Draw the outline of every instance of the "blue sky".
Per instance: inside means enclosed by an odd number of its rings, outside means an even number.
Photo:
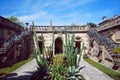
[[[110,18],[114,16],[115,15],[120,15],[120,0],[0,0],[0,15],[4,17],[15,16],[20,19],[20,21],[24,23],[29,22],[31,25],[32,21],[34,21],[36,25],[50,25],[50,20],[52,20],[54,26],[55,25],[69,25],[73,23],[79,25],[83,25],[89,22],[92,22],[97,24],[101,22],[103,16],[107,16],[107,18]]]

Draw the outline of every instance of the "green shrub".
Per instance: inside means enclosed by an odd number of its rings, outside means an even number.
[[[51,79],[54,80],[66,80],[65,76],[67,68],[62,64],[56,63],[58,64],[53,64],[51,67]]]
[[[65,77],[66,72],[67,68],[66,67],[63,63],[63,54],[57,54],[53,60],[53,64],[51,66],[51,79],[54,80],[66,80]]]
[[[118,53],[120,54],[120,47],[116,47],[113,51],[113,52]]]
[[[57,54],[54,58],[53,60],[53,64],[63,64],[63,55],[62,54]]]

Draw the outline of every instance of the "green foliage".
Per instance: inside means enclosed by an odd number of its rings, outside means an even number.
[[[66,72],[67,68],[64,64],[63,61],[63,54],[57,54],[53,60],[53,64],[51,66],[51,79],[54,80],[66,80],[65,77]]]
[[[120,54],[120,47],[116,47],[113,51],[113,52],[118,53]]]
[[[79,27],[86,27],[86,25],[82,25]]]
[[[53,64],[63,64],[63,55],[61,54],[57,54],[53,60]]]
[[[93,28],[96,27],[98,26],[94,23],[90,22],[86,24],[91,25],[89,26]]]
[[[19,19],[18,18],[14,16],[11,16],[6,19],[9,19],[11,21],[15,22],[19,22]]]
[[[54,80],[67,80],[65,78],[65,74],[67,69],[66,68],[63,64],[58,64],[60,63],[56,64],[55,64],[51,66],[51,79]]]
[[[20,21],[17,17],[13,16],[11,16],[7,18],[9,20],[18,24],[22,26],[26,26],[21,22]]]
[[[46,59],[44,54],[46,53],[44,43],[44,39],[42,34],[42,43],[43,41],[42,46],[43,44],[42,49],[41,53],[42,52],[41,54],[39,48],[38,44],[38,40],[34,27],[34,22],[33,24],[34,38],[35,44],[34,55],[36,59],[36,61],[39,67],[38,68],[38,69],[40,72],[41,75],[41,72],[45,74],[47,74],[48,70],[50,73],[50,78],[53,80],[66,80],[66,76],[68,80],[73,80],[71,79],[76,80],[74,79],[79,80],[81,79],[80,70],[78,67],[79,67],[79,63],[81,59],[82,52],[84,48],[84,43],[83,43],[81,51],[78,57],[77,54],[78,52],[77,47],[75,50],[74,45],[75,34],[73,34],[71,40],[70,39],[69,33],[68,35],[66,32],[65,38],[65,42],[66,42],[64,55],[62,54],[58,54],[54,57],[56,58],[51,59],[53,60],[53,64],[50,64],[50,71],[49,68],[48,63]],[[54,30],[53,32],[53,42],[51,47],[52,47],[53,50],[54,36]],[[67,62],[67,66],[66,64]]]
[[[51,48],[53,51],[54,39],[54,29],[53,27],[52,38],[52,44]]]
[[[119,80],[120,78],[120,73],[117,72],[113,70],[102,65],[88,58],[84,58],[84,60],[98,69],[106,74],[111,77],[115,80]]]
[[[71,39],[70,41],[69,34],[67,35],[66,33],[66,41],[67,39],[66,44],[65,51],[65,55],[67,58],[67,60],[68,66],[72,66],[76,65],[76,60],[77,62],[76,58],[77,60],[77,51],[78,53],[77,49],[74,48],[74,39],[75,35],[73,33],[72,37],[72,41]]]
[[[34,42],[35,40],[34,44],[35,42],[34,55],[35,57],[38,65],[39,67],[43,65],[43,66],[46,65],[47,65],[47,60],[45,59],[45,55],[44,55],[46,51],[45,50],[44,42],[43,35],[42,36],[42,51],[41,52],[43,53],[40,53],[39,45],[38,44],[38,40],[35,29],[34,28],[34,24],[33,22],[33,27],[34,31],[33,29],[34,33]]]
[[[71,40],[70,39],[69,34],[66,34],[65,37],[66,42],[65,40],[66,44],[65,49],[65,55],[67,59],[68,69],[66,76],[68,80],[80,80],[81,79],[80,70],[78,67],[79,67],[79,65],[81,58],[82,53],[84,49],[84,43],[82,44],[82,48],[81,48],[79,56],[77,53],[78,53],[77,47],[75,50],[74,45],[75,34],[73,34]]]
[[[40,50],[38,45],[38,40],[35,29],[34,29],[34,22],[32,27],[33,27],[33,31],[34,31],[34,43],[35,43],[35,48],[34,48],[34,56],[38,65],[38,72],[40,72],[41,75],[43,75],[42,77],[45,76],[45,74],[48,74],[49,67],[48,67],[48,61],[45,59],[45,55],[44,55],[47,52],[45,51],[45,46],[44,46],[44,39],[42,34],[42,51],[41,51],[42,53],[40,53]],[[44,74],[44,75],[43,74]]]
[[[75,66],[71,66],[73,67],[69,66],[69,73],[68,71],[66,75],[67,79],[68,80],[82,80],[81,73],[80,75],[80,71],[77,67],[76,69]]]
[[[75,34],[73,34],[71,39],[70,41],[69,34],[66,34],[65,38],[66,37],[65,41],[66,39],[65,53],[66,58],[67,56],[67,61],[69,66],[75,66],[77,68],[79,65],[79,61],[80,63],[82,53],[84,49],[84,42],[82,45],[82,49],[81,47],[80,53],[78,57],[77,56],[78,51],[77,48],[75,50],[74,45]]]

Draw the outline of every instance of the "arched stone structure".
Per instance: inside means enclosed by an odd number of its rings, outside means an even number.
[[[57,37],[55,40],[55,54],[62,53],[63,52],[62,45],[63,47],[63,42],[61,38],[62,37]]]
[[[40,52],[41,54],[42,52],[42,45],[43,47],[42,42],[42,36],[38,36],[38,44]]]

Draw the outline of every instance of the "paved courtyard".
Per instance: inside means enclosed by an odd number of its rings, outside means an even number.
[[[102,72],[91,65],[86,62],[82,59],[80,63],[80,66],[84,66],[86,67],[81,70],[81,74],[85,77],[86,80],[114,80],[112,78]]]
[[[37,65],[35,59],[27,63],[21,67],[14,71],[9,75],[5,76],[7,77],[1,80],[30,80],[31,75],[37,70]]]
[[[38,70],[37,69],[37,65],[35,61],[35,59],[33,60],[30,62],[29,62],[18,69],[14,71],[4,79],[2,80],[30,80],[31,75],[35,72],[34,71]],[[81,70],[81,74],[85,77],[86,80],[114,80],[107,75],[97,69],[83,60],[81,60],[80,65],[81,67],[84,66],[86,67]]]

